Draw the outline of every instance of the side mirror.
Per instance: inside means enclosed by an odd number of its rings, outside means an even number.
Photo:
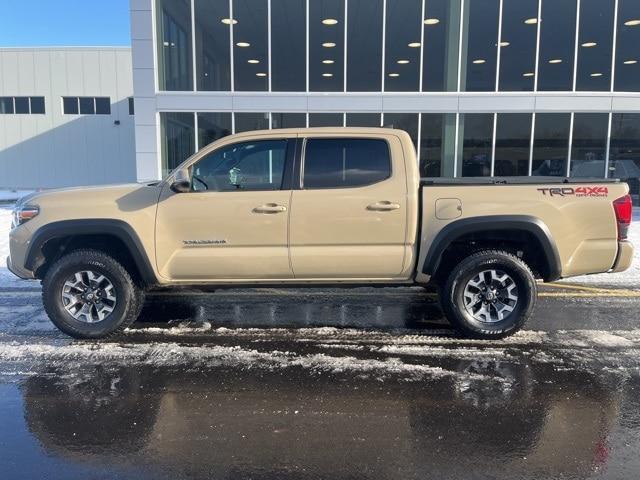
[[[173,181],[170,186],[171,190],[177,193],[185,193],[191,191],[191,181],[189,173],[187,169],[180,169],[175,173]]]

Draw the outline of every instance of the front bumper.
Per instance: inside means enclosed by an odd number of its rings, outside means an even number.
[[[634,247],[632,243],[628,241],[618,241],[618,253],[615,262],[611,271],[611,273],[620,272],[627,270],[631,266],[634,256]]]
[[[7,269],[12,273],[18,277],[22,279],[34,279],[33,272],[27,270],[16,268],[12,263],[11,258],[9,255],[6,260]]]

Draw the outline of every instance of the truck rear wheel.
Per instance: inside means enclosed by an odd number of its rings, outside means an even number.
[[[102,252],[94,250],[76,250],[62,257],[49,268],[43,280],[43,304],[50,319],[59,329],[73,337],[86,339],[107,337],[123,330],[137,319],[144,299],[144,291],[136,285],[127,271],[117,260]]]
[[[446,317],[460,334],[470,338],[489,339],[503,338],[517,332],[532,314],[537,297],[537,289],[535,279],[530,269],[521,259],[505,251],[487,250],[475,253],[460,262],[453,270],[446,281],[442,291],[441,304]]]

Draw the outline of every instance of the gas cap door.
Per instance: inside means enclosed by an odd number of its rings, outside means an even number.
[[[462,214],[462,203],[460,199],[454,198],[442,198],[436,200],[435,207],[435,214],[437,219],[444,220],[449,220],[459,218]]]

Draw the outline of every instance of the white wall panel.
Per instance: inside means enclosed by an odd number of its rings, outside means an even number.
[[[53,187],[134,181],[136,177],[134,118],[128,114],[128,97],[133,96],[131,52],[128,48],[79,47],[75,48],[0,48],[0,96],[44,96],[46,115],[0,115],[0,188],[40,189]],[[61,96],[108,96],[111,100],[111,115],[63,115],[61,104]]]

